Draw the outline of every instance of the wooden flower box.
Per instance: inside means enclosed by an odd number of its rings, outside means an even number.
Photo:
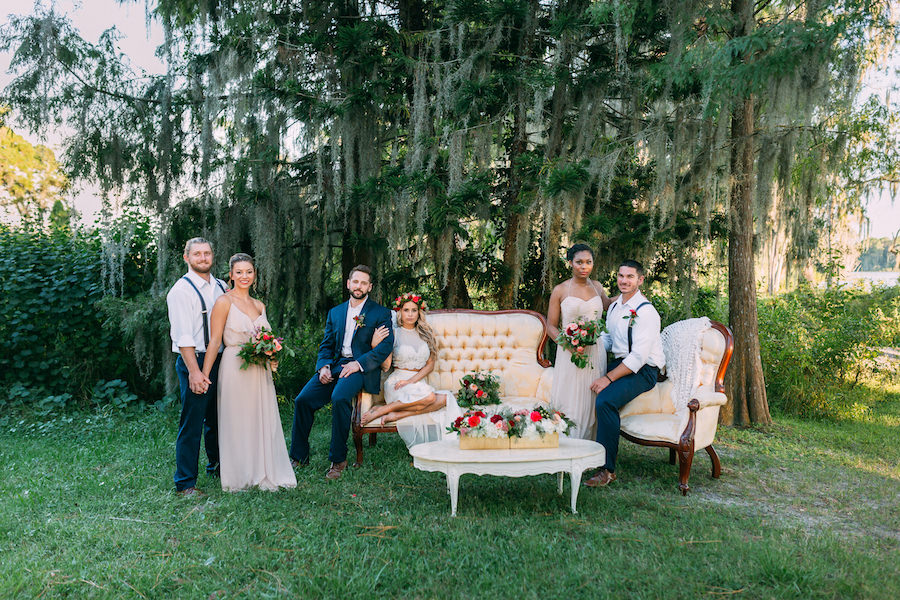
[[[459,448],[462,450],[490,450],[501,449],[505,450],[510,448],[510,439],[506,437],[497,438],[479,437],[473,437],[465,435],[459,435]]]
[[[541,435],[537,438],[526,438],[514,437],[510,438],[509,449],[524,449],[547,448],[559,448],[559,433]]]

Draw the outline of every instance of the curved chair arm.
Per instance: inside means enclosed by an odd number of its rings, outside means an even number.
[[[727,404],[727,396],[722,392],[697,390],[692,398],[698,400],[698,409],[701,409],[712,406],[719,406]]]

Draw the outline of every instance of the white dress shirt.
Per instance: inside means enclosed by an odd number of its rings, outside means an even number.
[[[348,358],[352,358],[353,356],[351,344],[353,336],[357,327],[357,322],[353,319],[360,315],[367,299],[367,297],[354,308],[348,301],[348,307],[345,325],[345,331],[342,346],[342,356]]]
[[[612,352],[616,358],[621,358],[624,365],[636,373],[646,364],[660,368],[666,366],[661,340],[661,319],[656,309],[650,304],[645,306],[638,311],[632,326],[632,347],[629,353],[628,342],[629,316],[631,311],[648,300],[639,290],[623,305],[620,298],[611,305],[607,313],[606,324],[609,333],[602,334],[606,349]]]
[[[179,278],[169,291],[166,298],[170,323],[170,336],[172,340],[172,349],[173,353],[179,353],[181,347],[194,347],[197,352],[205,352],[206,348],[204,336],[203,318],[201,303],[196,291],[183,278]],[[212,277],[208,281],[190,268],[186,275],[197,288],[202,295],[206,304],[207,313],[205,317],[209,327],[209,317],[215,302],[223,293],[224,284]],[[220,346],[220,352],[224,349]]]

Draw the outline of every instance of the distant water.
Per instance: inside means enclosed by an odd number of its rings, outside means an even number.
[[[841,279],[850,284],[861,282],[865,285],[869,286],[873,285],[890,286],[900,284],[900,272],[889,272],[885,271],[875,272],[851,272],[843,274]]]

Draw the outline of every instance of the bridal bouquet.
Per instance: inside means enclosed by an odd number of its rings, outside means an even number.
[[[457,397],[457,402],[459,406],[464,407],[480,406],[500,404],[499,387],[500,383],[498,377],[489,371],[480,371],[467,374],[460,380],[460,384],[461,388]]]
[[[594,345],[600,336],[606,329],[604,320],[599,317],[592,319],[580,317],[577,321],[567,324],[565,328],[561,330],[556,340],[557,344],[571,353],[571,361],[578,368],[584,369],[591,362],[585,352],[588,346]]]
[[[268,327],[257,327],[249,340],[240,346],[238,357],[244,361],[240,368],[244,371],[250,364],[265,365],[271,361],[277,360],[277,355],[282,352],[289,356],[293,356],[294,352],[282,344],[284,338],[276,336]],[[273,372],[276,370],[273,364]]]

